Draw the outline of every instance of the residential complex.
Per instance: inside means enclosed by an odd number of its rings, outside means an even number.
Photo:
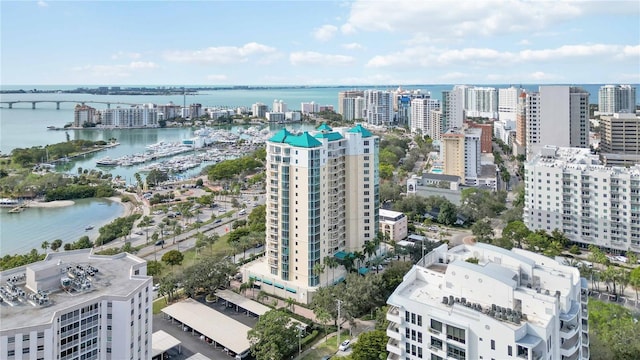
[[[481,145],[482,129],[478,128],[467,128],[465,129],[451,129],[442,135],[441,156],[444,166],[444,174],[448,175],[459,176],[463,185],[474,186],[479,185],[479,178],[482,171],[481,166]]]
[[[635,113],[636,109],[636,88],[630,85],[605,85],[600,88],[598,96],[598,112],[601,114],[626,113]]]
[[[9,360],[16,359],[57,359],[61,360],[82,359],[151,359],[152,311],[152,278],[146,275],[146,261],[126,253],[110,256],[95,255],[89,250],[77,250],[48,254],[45,260],[9,270],[0,273],[1,320],[0,325],[0,358]]]
[[[503,359],[554,360],[589,359],[589,346],[586,280],[581,278],[578,269],[562,265],[545,256],[515,248],[510,251],[490,245],[479,243],[475,245],[461,245],[448,250],[446,243],[430,252],[410,270],[387,301],[390,307],[386,317],[390,322],[387,328],[389,360],[435,359]]]
[[[601,165],[597,155],[592,155],[589,149],[547,146],[533,159],[525,164],[525,204],[523,216],[525,224],[532,231],[540,229],[549,232],[559,228],[570,241],[584,247],[592,244],[616,253],[629,251],[640,252],[640,165],[629,167],[615,167]]]
[[[476,117],[494,119],[498,117],[498,93],[496,89],[491,87],[466,87],[465,104],[464,108],[466,117]]]
[[[442,123],[441,128],[443,132],[445,132],[450,129],[457,128],[461,128],[465,117],[464,109],[465,103],[466,86],[456,85],[451,91],[442,91]]]
[[[589,148],[589,124],[588,117],[589,93],[579,87],[561,86],[540,86],[537,93],[527,94],[526,115],[526,152],[528,160],[532,158],[546,145]]]
[[[410,128],[411,132],[418,132],[423,135],[427,135],[432,139],[440,139],[442,131],[441,128],[441,118],[438,114],[433,112],[440,110],[440,103],[438,100],[429,98],[417,98],[410,101]]]
[[[85,126],[97,126],[103,128],[143,128],[150,127],[152,128],[159,127],[158,121],[162,119],[162,115],[153,104],[143,104],[124,108],[118,107],[99,110],[86,105],[77,105],[74,109],[74,117],[73,126],[77,128]]]
[[[342,116],[344,121],[351,121],[355,119],[363,119],[364,99],[364,91],[360,90],[351,90],[349,91],[338,92],[338,113]]]
[[[379,138],[360,125],[350,128],[338,128],[334,130],[324,124],[314,132],[292,133],[284,128],[267,141],[266,150],[266,254],[265,259],[245,269],[245,275],[270,286],[262,286],[263,290],[277,293],[285,297],[298,296],[301,302],[311,301],[312,292],[328,278],[313,271],[316,264],[324,263],[326,257],[339,257],[354,251],[361,251],[365,242],[375,240],[379,225],[379,191],[378,156]],[[328,281],[333,282],[344,275],[344,271],[332,271],[336,278]]]
[[[388,91],[374,90],[364,90],[364,107],[363,118],[369,125],[388,126],[392,124],[394,117],[394,110],[393,106],[394,100],[394,94]]]
[[[600,128],[600,132],[599,153],[601,161],[606,165],[612,165],[629,166],[640,163],[640,117],[633,113],[615,113],[611,115],[602,115],[599,122]]]

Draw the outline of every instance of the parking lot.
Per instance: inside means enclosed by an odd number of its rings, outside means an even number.
[[[153,316],[153,331],[163,330],[176,338],[182,342],[182,354],[178,354],[175,349],[169,352],[171,360],[175,359],[180,360],[185,359],[196,353],[200,353],[214,360],[229,360],[234,358],[224,351],[223,347],[215,347],[200,338],[200,334],[194,333],[189,329],[185,330],[181,324],[175,321],[173,323],[169,320],[164,318],[165,314],[159,314]],[[216,303],[202,303],[217,311],[226,315],[250,327],[254,327],[257,322],[258,318],[254,316],[247,315],[243,312],[236,312],[234,307],[225,307],[224,301],[220,301]]]

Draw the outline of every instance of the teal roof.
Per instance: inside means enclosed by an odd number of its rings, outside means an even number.
[[[324,123],[318,127],[317,130],[320,131],[332,131],[332,128],[325,123]]]
[[[372,136],[372,133],[363,127],[359,124],[354,127],[348,130],[349,133],[361,133],[363,138],[370,137]]]
[[[334,141],[338,140],[343,139],[343,136],[340,134],[336,132],[322,132],[324,133],[319,133],[315,135],[315,138],[327,138],[329,142],[330,141]]]
[[[316,139],[307,132],[302,133],[304,134],[298,135],[289,135],[285,140],[285,142],[292,146],[308,148],[317,147],[323,145],[320,141]]]
[[[285,129],[283,129],[279,131],[270,138],[269,141],[273,142],[277,142],[281,143],[285,142],[286,138],[292,134]]]

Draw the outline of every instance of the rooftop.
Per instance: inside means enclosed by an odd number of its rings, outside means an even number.
[[[572,169],[583,171],[607,171],[615,173],[627,173],[633,176],[640,176],[640,165],[636,164],[635,166],[629,168],[614,166],[606,166],[602,165],[597,155],[591,154],[590,149],[582,148],[560,147],[546,145],[527,165],[542,166],[551,168]]]
[[[356,126],[348,130],[349,133],[361,133],[363,138],[369,137],[373,136],[371,132],[363,127],[361,124],[357,124]]]
[[[316,139],[307,132],[303,132],[302,134],[293,134],[286,130],[287,129],[282,129],[269,139],[270,142],[286,143],[292,146],[305,148],[309,148],[321,146],[323,144],[318,140]]]
[[[0,296],[4,300],[0,305],[0,332],[25,327],[50,324],[60,312],[72,307],[108,296],[113,297],[126,297],[151,282],[152,278],[145,275],[134,275],[134,269],[145,264],[144,260],[129,254],[123,253],[111,256],[93,255],[90,249],[85,249],[58,253],[49,253],[43,261],[5,271],[0,274]]]

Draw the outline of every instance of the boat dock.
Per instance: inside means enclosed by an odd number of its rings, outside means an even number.
[[[25,210],[28,206],[28,204],[27,203],[23,203],[15,207],[10,209],[8,212],[9,213],[19,213]]]

